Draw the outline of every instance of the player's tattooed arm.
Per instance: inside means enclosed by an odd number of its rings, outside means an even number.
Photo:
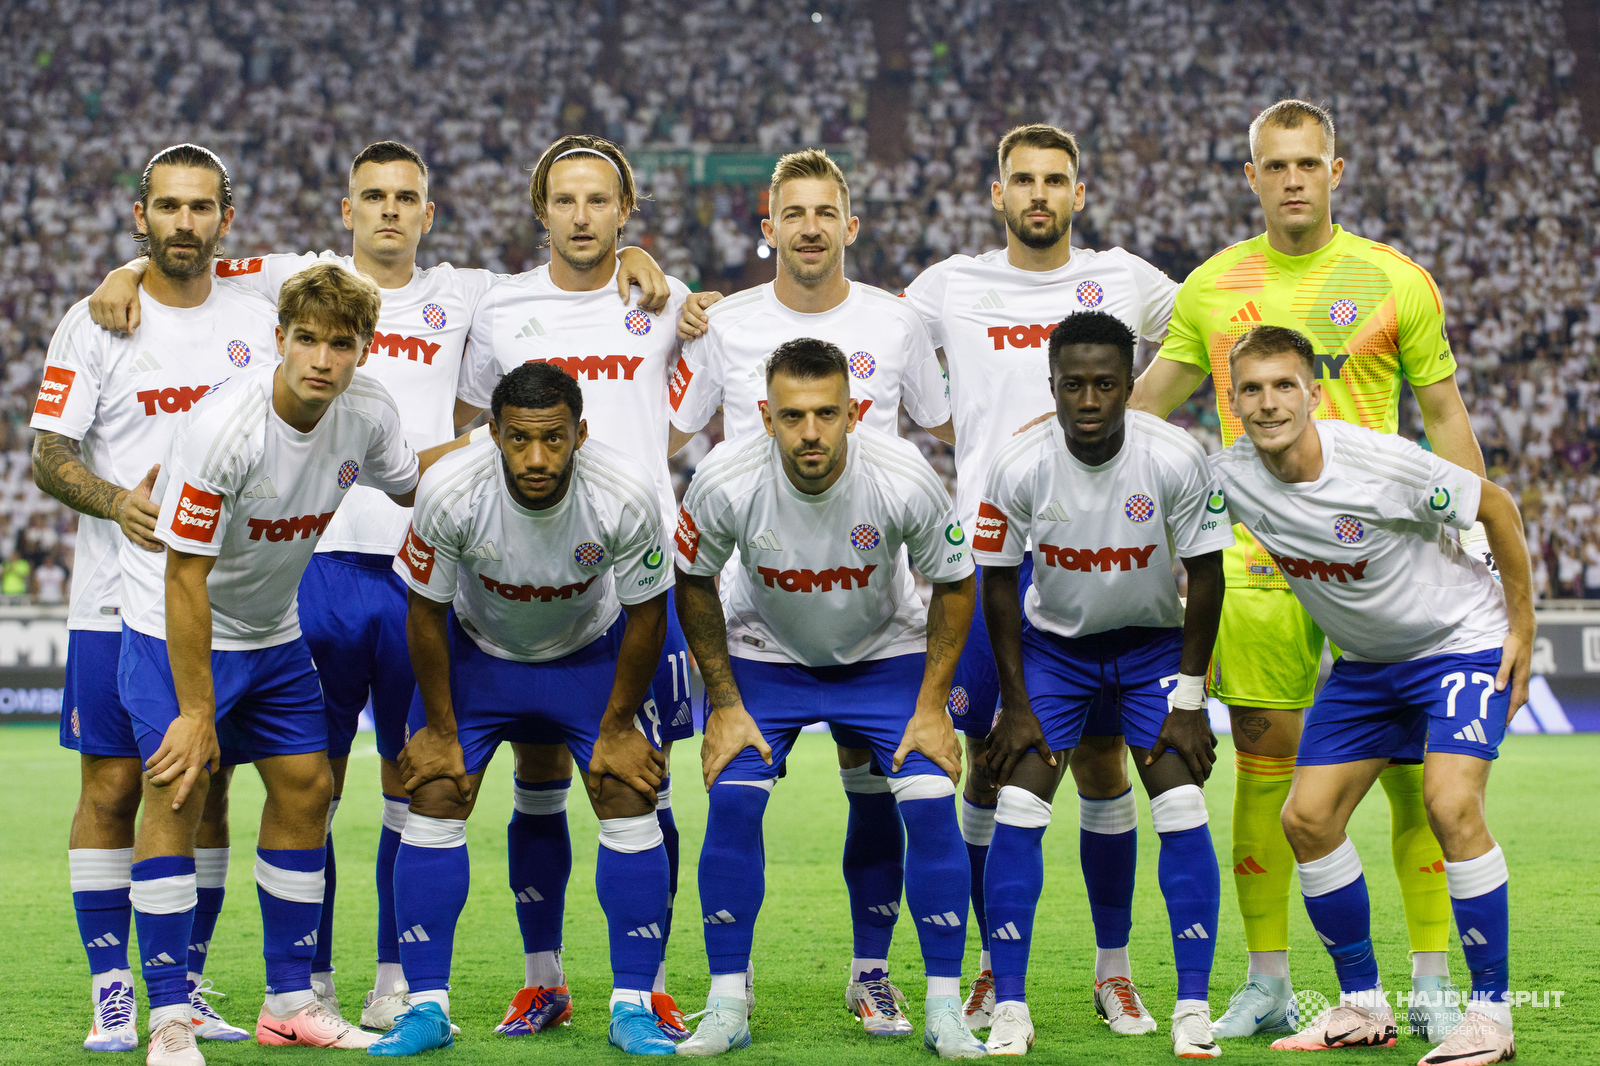
[[[985,566],[983,574],[982,591],[984,615],[995,660],[1001,696],[1001,711],[988,739],[987,762],[990,783],[997,789],[1005,784],[1031,749],[1052,766],[1058,765],[1032,709],[1024,682],[1021,651],[1022,615],[1019,593],[1020,567]]]
[[[617,658],[613,685],[584,781],[592,800],[600,802],[603,779],[613,777],[646,798],[653,807],[657,800],[656,789],[665,773],[664,757],[635,726],[636,714],[649,692],[652,679],[660,660],[666,632],[667,592],[663,592],[649,600],[625,607],[626,623]]]
[[[164,546],[153,536],[160,508],[150,497],[160,465],[152,467],[141,484],[133,489],[125,489],[102,479],[89,470],[82,460],[79,442],[58,433],[39,431],[36,435],[31,457],[34,480],[40,490],[80,513],[93,517],[115,521],[129,540],[148,551],[162,551]]]
[[[450,687],[451,669],[446,619],[451,602],[437,602],[413,591],[409,591],[406,630],[408,650],[428,723],[412,735],[400,754],[399,762],[405,789],[410,794],[431,780],[449,779],[455,782],[462,804],[470,803],[473,783],[465,771],[463,754],[459,743]]]
[[[1532,652],[1536,631],[1532,594],[1532,576],[1522,519],[1515,501],[1509,492],[1489,480],[1481,480],[1478,520],[1483,524],[1489,546],[1499,570],[1510,624],[1510,631],[1503,645],[1502,661],[1496,677],[1496,691],[1504,691],[1508,685],[1512,688],[1507,723],[1527,701]]]
[[[917,751],[932,760],[958,784],[961,776],[961,748],[947,710],[950,690],[957,662],[967,637],[976,602],[977,584],[975,575],[968,575],[957,582],[933,583],[926,627],[926,659],[924,676],[914,712],[893,760],[893,772],[899,772],[909,752]]]
[[[754,747],[767,763],[771,765],[771,750],[753,719],[745,709],[731,669],[731,661],[727,648],[727,629],[714,577],[687,574],[681,568],[676,571],[676,602],[680,625],[702,675],[707,697],[707,710],[701,756],[704,782],[709,791],[724,768],[744,747]]]

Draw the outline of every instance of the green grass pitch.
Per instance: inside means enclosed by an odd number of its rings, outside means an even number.
[[[751,1050],[733,1053],[735,1061],[787,1063],[931,1062],[919,1038],[923,985],[911,922],[902,920],[893,951],[893,976],[909,995],[918,1035],[895,1041],[868,1038],[841,1004],[850,943],[845,891],[839,870],[846,807],[826,736],[802,736],[766,820],[767,896],[756,938],[757,1005]],[[1512,988],[1562,991],[1561,1006],[1517,1008],[1518,1049],[1524,1062],[1585,1061],[1595,1047],[1600,854],[1600,736],[1508,736],[1490,786],[1489,823],[1506,850],[1512,871]],[[57,747],[54,727],[0,728],[0,775],[11,795],[1,816],[0,901],[5,917],[0,953],[0,1063],[88,1062],[80,1045],[88,1023],[86,965],[71,911],[65,851],[77,786],[77,757]],[[454,1049],[431,1053],[428,1061],[582,1063],[623,1062],[604,1039],[608,980],[605,929],[593,890],[597,824],[576,787],[570,811],[576,865],[568,899],[565,961],[576,1003],[574,1023],[559,1032],[509,1041],[491,1033],[522,977],[520,946],[504,863],[504,829],[511,807],[509,755],[492,765],[469,833],[474,888],[455,945],[453,1016],[463,1029]],[[1131,949],[1137,983],[1162,1025],[1157,1035],[1115,1038],[1096,1018],[1090,1000],[1093,940],[1078,862],[1076,818],[1069,794],[1046,841],[1047,878],[1033,953],[1029,1000],[1040,1038],[1030,1058],[1043,1063],[1171,1062],[1166,1023],[1176,989],[1165,915],[1156,883],[1157,841],[1141,796],[1140,863]],[[335,957],[346,1016],[354,1019],[374,973],[372,865],[379,831],[378,764],[368,738],[360,738],[335,828],[340,872]],[[259,779],[241,767],[233,792],[233,857],[227,902],[207,973],[230,997],[217,1003],[233,1023],[253,1028],[263,981],[252,851],[262,797]],[[669,949],[669,986],[686,1012],[700,1009],[708,985],[694,874],[707,804],[697,779],[696,744],[679,750],[674,805],[685,849],[676,923]],[[1404,927],[1389,858],[1386,803],[1376,788],[1351,824],[1372,891],[1374,941],[1387,988],[1410,989]],[[1211,1004],[1218,1015],[1246,969],[1242,930],[1226,870]],[[1295,987],[1335,992],[1332,968],[1297,902],[1291,904]],[[253,1042],[202,1047],[213,1064],[352,1059],[360,1053],[259,1047]],[[1220,770],[1207,790],[1217,851],[1228,856],[1232,778],[1230,749],[1224,741]],[[1403,1037],[1395,1050],[1337,1052],[1339,1061],[1414,1062],[1428,1049],[1420,1038]],[[1283,1061],[1265,1037],[1224,1043],[1224,1062]],[[1465,962],[1458,947],[1451,952],[1451,973],[1465,987]],[[976,959],[976,930],[970,925],[969,969]],[[142,1063],[143,1049],[118,1061]]]

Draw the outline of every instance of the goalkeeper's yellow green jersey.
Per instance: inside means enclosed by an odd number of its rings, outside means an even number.
[[[1223,445],[1230,445],[1243,428],[1226,397],[1230,383],[1227,354],[1234,341],[1255,325],[1273,325],[1296,329],[1310,339],[1317,354],[1316,370],[1324,391],[1317,418],[1339,418],[1381,432],[1396,432],[1402,380],[1421,387],[1453,376],[1457,368],[1446,333],[1444,310],[1439,290],[1426,270],[1391,247],[1356,236],[1335,225],[1330,243],[1305,256],[1287,256],[1272,249],[1265,234],[1224,249],[1192,272],[1181,286],[1159,357],[1200,366],[1213,376]],[[1261,588],[1288,588],[1269,556],[1252,539],[1244,546],[1243,560],[1228,560],[1229,584]]]

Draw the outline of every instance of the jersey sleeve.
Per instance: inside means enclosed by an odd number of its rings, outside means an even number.
[[[912,563],[920,574],[931,583],[946,584],[962,580],[974,572],[974,561],[953,502],[930,467],[925,470],[926,478],[918,480],[910,495],[904,538]]]
[[[616,562],[614,569],[617,595],[622,605],[629,606],[650,600],[671,588],[675,580],[673,567],[668,564],[667,547],[659,507],[649,507],[642,513],[636,508],[628,506],[614,546]]]
[[[1425,386],[1454,376],[1458,367],[1449,343],[1442,300],[1434,280],[1422,267],[1404,259],[1405,265],[1397,279],[1396,290],[1400,363],[1405,378],[1414,386]]]
[[[457,592],[458,564],[466,538],[434,493],[444,476],[442,470],[438,476],[423,478],[412,519],[393,564],[393,569],[413,592],[435,602],[450,602]]]
[[[686,573],[697,576],[711,576],[719,573],[735,550],[737,539],[728,514],[729,509],[716,492],[697,492],[693,481],[680,507],[674,539],[678,566]]]
[[[1406,502],[1409,516],[1419,521],[1450,526],[1460,530],[1470,529],[1477,520],[1481,497],[1482,482],[1477,474],[1413,445],[1417,454],[1425,459],[1429,468],[1429,481],[1423,489],[1410,489]]]
[[[1164,340],[1157,357],[1193,365],[1210,372],[1211,365],[1199,312],[1199,288],[1196,275],[1192,274],[1176,291]]]
[[[951,419],[948,384],[935,352],[929,332],[921,321],[911,318],[908,322],[908,358],[905,376],[902,382],[902,402],[914,421],[924,428],[939,427]]]
[[[1170,320],[1173,316],[1176,297],[1180,287],[1163,272],[1145,260],[1135,257],[1134,273],[1140,289],[1142,313],[1138,331],[1139,338],[1159,342],[1168,334]]]
[[[88,331],[101,332],[87,319],[87,309],[73,308],[53,335],[47,354],[43,374],[30,422],[33,429],[57,433],[80,442],[94,421],[105,374],[103,342]]]
[[[1003,448],[992,466],[979,506],[972,542],[974,560],[979,565],[1010,567],[1022,564],[1029,536],[1032,516],[1031,479],[1021,476],[1034,465],[1025,461],[1007,462],[1013,451]]]
[[[942,310],[949,276],[951,272],[950,259],[924,269],[905,289],[902,296],[915,311],[927,329],[934,347],[939,348],[947,344],[942,319]]]
[[[1175,554],[1179,559],[1187,559],[1226,549],[1234,544],[1235,537],[1229,517],[1227,500],[1220,478],[1214,474],[1204,455],[1185,456],[1169,468],[1164,488],[1163,508]]]
[[[705,335],[683,346],[668,381],[672,424],[685,433],[698,432],[710,419],[723,400],[722,361],[716,330],[709,329]]]
[[[497,300],[491,291],[478,301],[471,318],[458,380],[457,399],[481,409],[489,407],[493,389],[501,376],[500,366],[495,352],[494,337]]]
[[[220,449],[220,457],[211,456],[218,438],[229,432],[234,420],[215,417],[216,408],[200,408],[189,416],[189,425],[180,429],[166,455],[162,477],[164,484],[160,513],[156,522],[155,537],[173,549],[189,554],[219,556],[245,475],[259,448],[235,448]]]
[[[358,483],[389,493],[403,494],[418,485],[419,461],[416,453],[407,442],[401,424],[398,409],[385,389],[381,399],[372,404],[375,427],[357,477]]]
[[[214,276],[229,279],[265,296],[276,306],[282,284],[296,273],[317,261],[319,257],[317,253],[308,252],[303,254],[289,253],[277,253],[242,259],[216,260],[214,264]]]

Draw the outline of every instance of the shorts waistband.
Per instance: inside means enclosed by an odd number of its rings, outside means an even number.
[[[1025,620],[1024,628],[1043,638],[1074,657],[1082,659],[1102,659],[1141,649],[1175,637],[1181,638],[1182,628],[1132,626],[1076,637],[1065,637],[1034,626]]]
[[[345,551],[317,552],[316,557],[355,567],[386,572],[392,570],[394,555]]]

